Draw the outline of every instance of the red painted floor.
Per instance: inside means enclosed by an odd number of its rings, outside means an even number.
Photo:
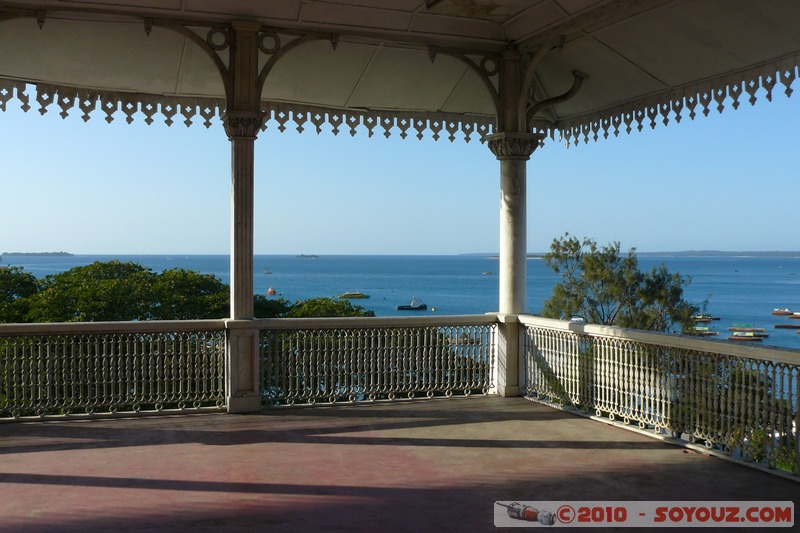
[[[345,531],[408,532],[493,531],[495,501],[634,500],[800,500],[799,483],[516,398],[482,397],[281,409],[250,415],[211,414],[100,420],[0,424],[0,531]]]

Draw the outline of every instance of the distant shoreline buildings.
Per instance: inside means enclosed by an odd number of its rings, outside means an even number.
[[[73,256],[74,254],[67,252],[61,251],[59,252],[3,252],[0,256],[62,256]]]

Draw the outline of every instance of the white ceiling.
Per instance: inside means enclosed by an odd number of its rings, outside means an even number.
[[[638,107],[668,102],[683,96],[760,78],[779,68],[795,68],[800,49],[800,2],[793,0],[235,0],[0,0],[0,78],[150,95],[224,97],[224,88],[214,64],[194,42],[162,25],[173,23],[189,25],[205,36],[205,25],[239,19],[255,19],[280,34],[283,45],[299,34],[317,33],[338,36],[336,49],[325,39],[298,46],[279,60],[266,81],[263,97],[266,101],[349,109],[494,115],[493,101],[478,75],[462,61],[440,52],[431,63],[428,47],[464,53],[477,62],[512,45],[530,57],[543,47],[549,48],[534,76],[535,98],[539,100],[562,94],[571,86],[575,69],[589,75],[576,96],[537,116],[561,126],[585,123]],[[144,30],[144,18],[156,20],[149,37]]]

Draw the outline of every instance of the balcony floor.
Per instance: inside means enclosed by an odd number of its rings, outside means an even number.
[[[577,500],[793,500],[800,494],[798,483],[517,398],[480,397],[271,410],[251,415],[204,414],[104,420],[32,422],[0,425],[0,530],[7,531],[315,531],[494,531],[494,501]]]

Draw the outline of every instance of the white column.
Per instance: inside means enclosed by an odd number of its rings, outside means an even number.
[[[253,265],[254,217],[254,155],[256,134],[262,123],[262,114],[234,111],[224,116],[224,125],[231,141],[231,246],[230,281],[231,292],[230,315],[232,319],[252,319],[254,312]]]
[[[499,275],[499,313],[504,314],[519,314],[525,312],[527,257],[527,220],[526,163],[541,139],[541,135],[526,133],[506,133],[502,132],[488,137],[488,144],[490,149],[500,162],[500,200]]]
[[[541,135],[526,133],[499,133],[488,137],[489,148],[500,162],[501,177],[500,196],[499,299],[499,330],[497,362],[497,370],[495,376],[495,391],[502,396],[516,396],[520,394],[521,332],[517,315],[525,312],[527,262],[526,179],[526,163],[541,139]]]
[[[253,244],[254,144],[258,133],[263,123],[258,86],[259,23],[238,21],[231,24],[233,36],[230,48],[229,77],[227,88],[227,110],[222,122],[232,145],[231,158],[232,162],[231,175],[231,304],[230,315],[232,319],[252,319],[254,298],[253,291]]]
[[[230,319],[226,323],[226,404],[229,412],[253,412],[261,409],[261,382],[259,368],[259,330],[254,325],[253,251],[254,233],[254,162],[255,140],[262,125],[264,116],[260,109],[260,95],[258,91],[258,36],[261,24],[250,22],[233,22],[231,26],[233,35],[230,50],[227,110],[223,120],[225,130],[231,142],[231,288]]]
[[[526,179],[526,163],[542,139],[542,135],[529,133],[525,119],[525,108],[522,97],[528,93],[522,86],[520,53],[511,47],[502,54],[498,96],[497,133],[488,137],[487,144],[500,163],[500,225],[499,248],[499,319],[495,391],[502,396],[515,396],[520,394],[520,365],[521,331],[517,316],[525,311],[527,262]]]

